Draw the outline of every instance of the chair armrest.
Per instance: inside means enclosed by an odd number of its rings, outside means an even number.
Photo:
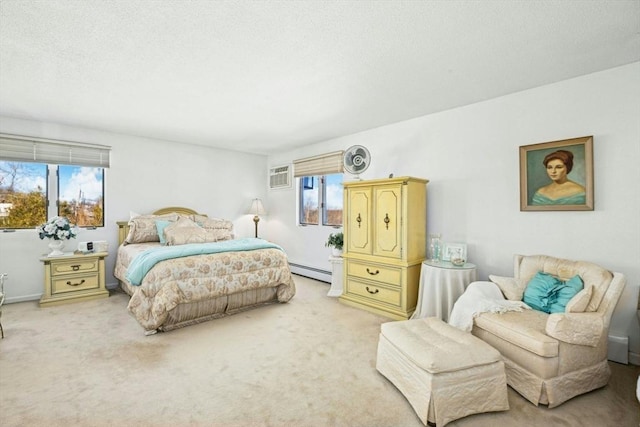
[[[601,313],[595,312],[585,312],[583,313],[558,313],[550,314],[547,321],[545,330],[547,335],[564,342],[571,344],[584,345],[593,347],[597,346],[605,330],[604,319]]]

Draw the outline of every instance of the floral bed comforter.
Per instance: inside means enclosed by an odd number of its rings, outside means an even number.
[[[146,330],[156,330],[162,326],[170,311],[180,304],[185,303],[209,300],[254,289],[265,288],[277,288],[277,297],[279,302],[288,302],[295,294],[295,287],[286,255],[281,249],[273,248],[196,255],[164,260],[154,265],[143,278],[140,286],[133,286],[127,279],[127,271],[129,266],[137,256],[154,247],[161,247],[159,243],[142,243],[138,244],[121,245],[118,249],[114,275],[121,281],[123,289],[132,297],[127,308]]]

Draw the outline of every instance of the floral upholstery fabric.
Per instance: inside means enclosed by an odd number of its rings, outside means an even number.
[[[180,304],[207,300],[238,293],[251,289],[268,288],[277,288],[277,297],[279,302],[288,302],[295,294],[295,285],[292,278],[286,254],[277,249],[260,249],[251,251],[222,253],[191,256],[163,261],[155,265],[144,278],[140,286],[126,286],[132,296],[128,306],[129,310],[146,330],[155,330],[162,326],[170,311]],[[115,276],[125,284],[127,267],[137,254],[159,243],[148,244],[120,246],[116,263]]]

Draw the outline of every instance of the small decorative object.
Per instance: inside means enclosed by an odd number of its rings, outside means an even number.
[[[327,242],[325,244],[326,247],[332,247],[332,256],[341,256],[343,248],[343,232],[338,232],[336,233],[331,233],[328,238]]]
[[[442,246],[440,234],[430,234],[428,240],[429,244],[428,248],[429,250],[428,257],[431,262],[440,262],[442,255]]]
[[[467,259],[467,245],[464,243],[452,243],[446,242],[443,246],[443,253],[442,260],[451,262],[454,266],[460,266],[464,265]]]
[[[450,258],[450,262],[455,266],[459,267],[464,265],[466,261],[464,257],[463,256],[462,249],[459,247],[455,247],[451,249],[449,254]]]
[[[64,254],[62,250],[65,241],[76,237],[77,231],[72,226],[66,217],[55,216],[45,223],[37,227],[36,230],[38,233],[41,240],[47,238],[52,241],[48,244],[51,251],[48,255],[49,257],[60,256]]]

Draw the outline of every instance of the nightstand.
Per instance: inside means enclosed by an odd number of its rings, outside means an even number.
[[[77,254],[71,253],[56,257],[44,257],[39,259],[44,263],[45,272],[44,293],[39,303],[41,307],[108,297],[109,293],[106,288],[105,277],[105,257],[109,255],[106,251],[86,254]]]

